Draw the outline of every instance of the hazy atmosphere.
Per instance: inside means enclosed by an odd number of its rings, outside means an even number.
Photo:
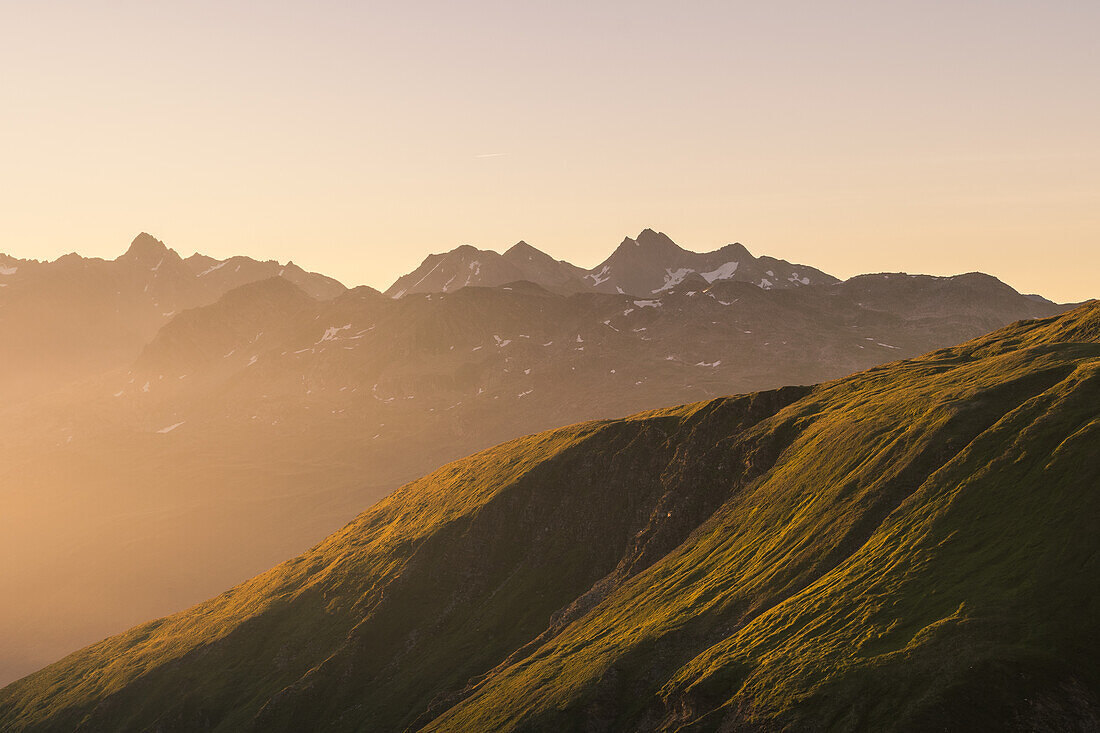
[[[1100,263],[1100,69],[1096,40],[1100,6],[1094,2],[840,2],[544,3],[0,2],[4,80],[0,238],[9,255],[50,260],[71,250],[112,259],[137,230],[149,231],[180,251],[289,260],[353,284],[383,287],[431,253],[465,243],[501,251],[522,238],[558,258],[591,268],[624,234],[649,226],[668,232],[689,249],[710,250],[732,241],[828,269],[840,277],[883,270],[949,274],[983,269],[1015,287],[1065,302],[1091,297]]]
[[[563,733],[850,733],[1100,731],[1100,3],[1092,2],[165,2],[0,2],[0,587],[0,730],[4,733]]]

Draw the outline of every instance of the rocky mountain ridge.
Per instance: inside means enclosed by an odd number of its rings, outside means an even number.
[[[549,290],[566,294],[586,291],[625,294],[647,297],[681,286],[702,288],[719,281],[750,282],[763,289],[792,288],[812,284],[831,284],[839,280],[817,269],[765,256],[755,258],[742,244],[731,244],[709,253],[696,253],[681,248],[665,235],[646,228],[635,238],[627,237],[604,262],[587,271],[564,261],[558,261],[522,241],[502,254],[465,245],[445,253],[431,255],[414,271],[398,279],[384,294],[394,298],[420,293],[451,292],[465,286],[494,286],[520,280],[531,281]]]

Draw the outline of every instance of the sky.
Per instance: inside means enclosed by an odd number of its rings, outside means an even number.
[[[880,270],[951,274],[982,269],[1020,289],[1067,302],[1100,296],[1100,4],[1094,1],[736,2],[276,2],[0,0],[0,100],[0,252],[48,260],[73,250],[89,256],[116,257],[139,231],[147,231],[178,251],[293,261],[351,284],[384,287],[432,253],[466,244],[501,251],[520,239],[580,266],[595,266],[624,238],[650,226],[687,248],[704,252],[737,240],[754,252],[812,265],[841,277]]]

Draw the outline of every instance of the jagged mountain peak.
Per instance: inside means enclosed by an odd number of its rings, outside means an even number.
[[[665,233],[646,228],[641,231],[636,237],[625,237],[612,253],[608,260],[625,257],[636,257],[641,253],[648,255],[655,254],[672,255],[686,251],[678,245]]]
[[[432,254],[424,259],[419,267],[399,279],[384,292],[388,297],[397,298],[416,293],[427,292],[449,292],[468,285],[497,284],[520,278],[520,272],[508,264],[499,253],[480,249],[468,244],[462,244],[447,252]]]
[[[552,259],[552,257],[524,241],[520,240],[505,251],[503,256],[510,259],[517,258],[529,259],[536,258]]]
[[[669,253],[684,252],[683,248],[678,245],[665,233],[656,231],[650,228],[646,228],[641,231],[633,241],[636,247],[655,250]]]
[[[739,242],[733,242],[722,247],[715,253],[734,258],[756,259],[744,245]]]
[[[462,245],[448,252],[430,255],[411,273],[400,278],[385,292],[391,297],[420,292],[447,292],[469,285],[493,286],[525,278],[557,292],[591,291],[645,296],[675,288],[691,273],[696,273],[708,283],[729,279],[743,280],[763,289],[798,287],[805,285],[835,283],[837,279],[814,268],[764,256],[756,258],[740,243],[728,244],[712,252],[700,253],[684,249],[663,232],[647,227],[635,237],[625,237],[607,259],[589,271],[557,259],[521,240],[501,255],[469,245]]]
[[[121,257],[128,260],[144,260],[164,256],[171,251],[162,241],[157,239],[147,232],[140,232],[132,241],[128,249]]]
[[[709,283],[732,279],[750,282],[763,289],[798,287],[811,284],[826,284],[837,282],[835,278],[814,268],[768,257],[755,258],[741,243],[728,244],[717,250],[702,253],[683,249],[664,233],[645,228],[636,239],[626,238],[606,260],[585,275],[584,280],[589,287],[600,292],[613,292],[647,295],[668,291],[679,286],[690,274],[695,273]]]
[[[390,298],[399,298],[413,293],[452,292],[466,286],[497,286],[516,281],[528,280],[548,288],[568,292],[584,289],[579,279],[584,271],[568,263],[556,260],[525,242],[520,241],[508,249],[503,255],[491,250],[481,250],[467,243],[445,253],[429,255],[416,270],[398,279],[386,292]]]

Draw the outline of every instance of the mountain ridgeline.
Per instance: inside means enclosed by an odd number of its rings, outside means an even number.
[[[502,254],[465,245],[445,253],[430,255],[416,270],[398,279],[384,294],[394,298],[420,293],[449,292],[468,286],[495,286],[521,280],[533,282],[549,290],[566,294],[587,291],[648,296],[665,292],[681,285],[698,290],[718,281],[751,282],[764,290],[836,283],[837,279],[814,268],[764,256],[756,259],[742,244],[731,244],[709,253],[698,253],[682,249],[665,234],[646,229],[635,238],[627,237],[605,261],[590,270],[584,270],[565,261],[558,261],[521,241]]]
[[[839,281],[810,267],[750,255],[736,243],[710,253],[691,253],[650,229],[624,242],[591,272],[556,260],[521,242],[501,256],[463,247],[429,261],[387,296],[369,287],[352,288],[288,264],[179,255],[148,235],[138,236],[125,254],[112,261],[67,256],[48,264],[0,257],[0,374],[0,433],[7,469],[0,473],[0,555],[0,593],[21,602],[0,606],[0,685],[32,671],[70,651],[144,620],[177,611],[303,551],[402,484],[457,458],[516,437],[574,423],[729,395],[821,382],[961,342],[1017,320],[1055,315],[1067,307],[1022,295],[991,276],[973,272],[946,278],[881,272]]]
[[[1100,722],[1100,572],[1095,535],[1100,507],[1100,303],[1091,302],[1056,317],[1019,322],[969,342],[811,387],[789,387],[565,427],[507,442],[445,466],[399,489],[313,549],[202,604],[84,649],[0,691],[0,727],[11,731],[138,730],[712,731],[727,730],[1091,730]]]
[[[293,283],[314,298],[331,298],[346,290],[338,281],[315,273],[308,273],[292,263],[261,262],[243,256],[219,260],[197,253],[185,259],[149,234],[140,233],[125,253],[112,261],[69,254],[50,262],[19,259],[0,253],[0,341],[4,358],[0,359],[0,398],[16,399],[130,363],[161,326],[183,310],[213,303],[230,290],[248,283],[277,276]]]

